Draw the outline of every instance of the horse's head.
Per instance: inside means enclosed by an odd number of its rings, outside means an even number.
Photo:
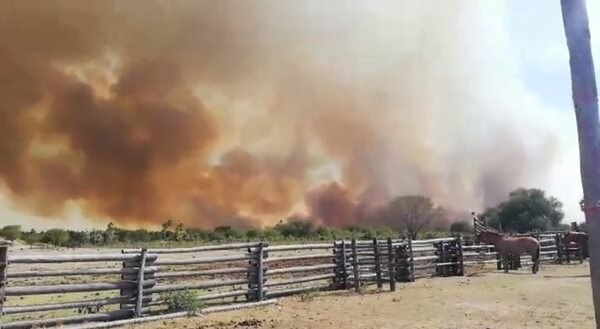
[[[481,244],[479,243],[483,242],[483,238],[484,240],[483,236],[485,232],[480,232],[476,237],[474,241],[475,244]]]
[[[482,231],[476,236],[475,240],[475,244],[479,244],[483,242],[487,244],[493,244],[503,235],[499,233],[491,231]]]

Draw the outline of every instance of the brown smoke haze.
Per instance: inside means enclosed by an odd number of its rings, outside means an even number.
[[[516,99],[514,92],[502,87],[506,79],[497,76],[495,48],[479,7],[471,1],[391,1],[387,2],[339,1],[10,1],[0,6],[0,180],[11,201],[22,211],[40,216],[60,217],[68,204],[77,204],[88,218],[138,226],[153,225],[171,217],[190,226],[241,225],[269,225],[295,212],[307,213],[323,224],[338,226],[370,221],[367,208],[386,203],[395,195],[422,194],[449,208],[462,211],[488,206],[502,199],[508,191],[546,175],[556,153],[556,135],[547,127],[521,115],[531,105]]]

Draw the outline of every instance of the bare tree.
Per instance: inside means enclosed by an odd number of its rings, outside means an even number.
[[[187,233],[185,227],[183,223],[180,223],[176,226],[174,235],[176,241],[182,241],[186,239],[187,237]]]
[[[412,239],[416,239],[418,233],[435,222],[442,217],[443,210],[435,205],[429,198],[422,196],[401,196],[394,199],[388,206],[386,213],[387,221],[390,227],[403,229]]]
[[[161,231],[163,239],[167,241],[170,236],[171,230],[173,226],[174,222],[170,219],[166,221],[161,225],[162,229]]]

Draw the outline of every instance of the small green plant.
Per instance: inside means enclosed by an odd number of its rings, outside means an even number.
[[[316,294],[317,291],[315,289],[311,289],[304,292],[299,296],[301,302],[309,302],[313,300],[315,298]]]
[[[160,299],[166,303],[168,307],[168,310],[173,312],[180,311],[196,312],[203,304],[198,300],[198,294],[196,291],[186,290],[182,290],[180,291],[169,291],[161,294]]]

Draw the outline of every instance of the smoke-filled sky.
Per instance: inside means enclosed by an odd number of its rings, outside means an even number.
[[[494,205],[517,187],[541,187],[564,202],[567,219],[580,219],[577,203],[581,197],[575,118],[571,107],[568,56],[558,1],[324,1],[231,1],[96,1],[10,2],[0,7],[0,224],[20,224],[26,227],[103,227],[109,220],[128,227],[152,227],[170,218],[195,227],[270,225],[292,214],[313,215],[321,224],[340,225],[369,220],[355,214],[362,205],[378,205],[397,195],[422,194],[458,213]],[[592,1],[588,4],[596,59],[600,51],[600,7]]]

